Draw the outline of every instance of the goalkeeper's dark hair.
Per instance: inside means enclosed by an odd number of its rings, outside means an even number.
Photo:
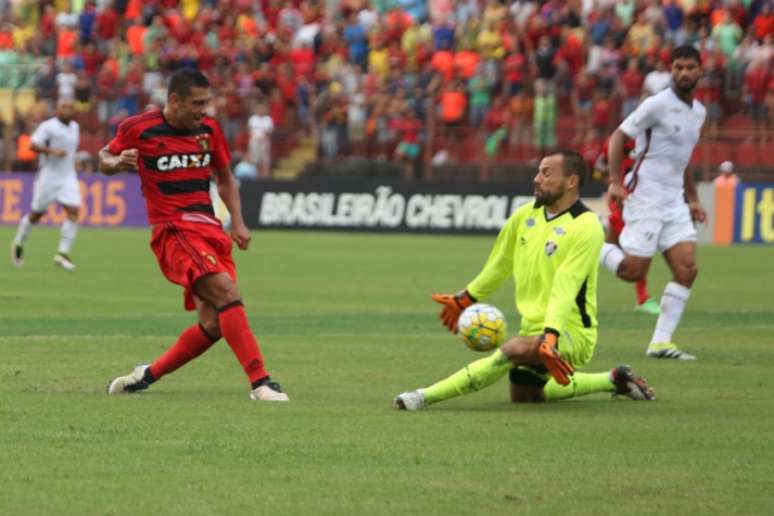
[[[168,84],[167,93],[168,97],[175,93],[182,99],[187,98],[191,93],[192,87],[207,88],[210,86],[210,82],[204,74],[197,70],[188,68],[184,68],[174,72],[171,77]]]
[[[701,65],[701,54],[694,46],[690,45],[682,45],[673,49],[671,60],[673,62],[678,59],[691,59],[696,60],[697,64]]]
[[[578,189],[582,188],[585,183],[588,172],[586,161],[580,153],[572,150],[559,150],[550,154],[551,155],[561,155],[563,159],[562,164],[563,172],[564,176],[574,175],[578,176]]]

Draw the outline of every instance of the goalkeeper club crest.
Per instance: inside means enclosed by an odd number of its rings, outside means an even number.
[[[545,250],[546,254],[550,257],[551,256],[555,253],[558,248],[557,244],[550,240],[545,244]]]

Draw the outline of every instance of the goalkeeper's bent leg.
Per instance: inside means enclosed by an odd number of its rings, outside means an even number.
[[[515,366],[499,348],[490,356],[473,362],[454,374],[422,390],[425,402],[428,405],[480,390],[493,384]]]
[[[548,381],[544,387],[544,396],[546,401],[552,401],[566,399],[583,396],[598,392],[614,392],[616,387],[612,380],[609,372],[599,373],[585,373],[575,372],[570,378],[570,384],[566,385],[561,385],[552,378]]]

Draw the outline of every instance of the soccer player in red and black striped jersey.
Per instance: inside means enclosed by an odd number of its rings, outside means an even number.
[[[288,397],[269,376],[257,340],[250,329],[236,281],[236,269],[231,256],[232,240],[243,250],[248,248],[251,237],[242,217],[239,193],[229,165],[230,157],[226,142],[218,123],[204,113],[210,99],[210,85],[208,79],[198,71],[183,68],[170,77],[166,107],[126,119],[119,127],[115,138],[99,152],[99,170],[107,175],[138,169],[152,229],[151,247],[166,278],[184,288],[185,310],[197,309],[199,322],[184,331],[175,344],[152,364],[138,366],[130,374],[113,379],[108,388],[109,394],[129,393],[141,390],[200,355],[223,336],[241,364],[251,383],[251,399],[268,401],[288,401]],[[214,174],[219,194],[231,214],[230,236],[226,234],[214,213],[209,194],[209,181]]]

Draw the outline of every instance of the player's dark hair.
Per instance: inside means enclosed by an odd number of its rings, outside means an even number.
[[[204,74],[197,70],[187,68],[183,68],[174,72],[170,78],[168,85],[167,93],[168,97],[173,93],[177,93],[180,98],[187,98],[191,93],[192,87],[209,88],[210,82]]]
[[[561,155],[563,159],[562,163],[563,173],[566,176],[574,175],[578,176],[579,189],[583,187],[588,173],[586,162],[581,154],[572,150],[560,150],[551,154],[552,155]]]
[[[700,66],[701,62],[701,57],[700,53],[696,48],[691,45],[682,45],[673,49],[671,61],[673,62],[678,59],[692,59],[696,61]]]

